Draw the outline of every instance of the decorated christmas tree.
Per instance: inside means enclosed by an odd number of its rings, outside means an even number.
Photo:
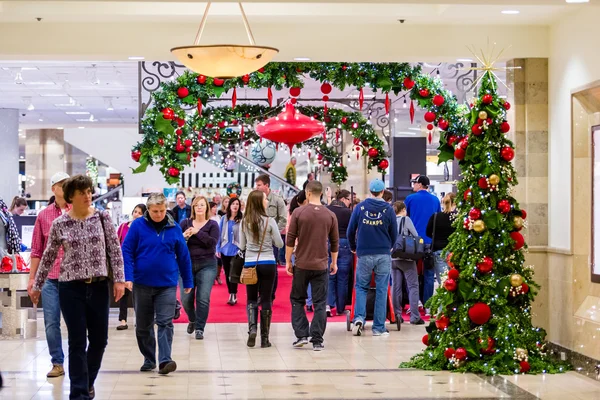
[[[467,118],[471,129],[462,137],[451,135],[440,139],[440,159],[458,158],[463,178],[458,183],[456,229],[444,251],[450,268],[441,286],[427,304],[432,311],[432,320],[423,339],[426,349],[400,367],[414,367],[429,370],[450,370],[497,374],[560,372],[569,368],[548,356],[544,340],[546,331],[532,325],[532,302],[540,286],[534,281],[533,267],[524,265],[524,251],[526,247],[522,233],[527,215],[512,195],[512,187],[518,184],[516,171],[511,163],[515,154],[513,143],[505,136],[511,129],[505,117],[511,105],[498,96],[496,79],[491,65],[485,68],[480,83],[479,97],[471,104]]]

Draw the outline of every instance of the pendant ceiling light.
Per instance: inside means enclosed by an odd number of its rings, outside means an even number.
[[[200,40],[205,26],[211,4],[210,0],[207,5],[203,16],[193,45],[172,48],[171,52],[178,58],[181,63],[191,70],[203,75],[226,79],[245,75],[255,71],[267,64],[280,51],[274,47],[257,46],[241,2],[238,2],[250,45],[225,44],[211,45],[199,45]]]

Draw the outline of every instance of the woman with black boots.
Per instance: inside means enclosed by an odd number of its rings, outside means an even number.
[[[237,294],[238,284],[229,280],[230,273],[231,262],[239,250],[240,232],[240,226],[243,215],[241,211],[241,206],[239,198],[234,198],[229,201],[226,209],[226,213],[222,216],[219,224],[220,232],[220,237],[216,247],[217,255],[222,261],[225,272],[226,282],[228,287],[229,297],[227,304],[234,306],[237,302]]]
[[[267,196],[263,192],[256,190],[251,192],[248,197],[245,215],[242,221],[242,228],[240,234],[240,249],[246,251],[244,268],[256,268],[258,279],[256,284],[247,286],[247,311],[249,330],[249,334],[247,342],[247,347],[254,347],[257,334],[257,320],[258,309],[257,304],[259,293],[261,300],[260,324],[261,332],[261,348],[271,347],[269,340],[269,332],[272,314],[272,294],[275,277],[277,273],[276,261],[272,250],[273,246],[280,248],[284,245],[276,221],[268,217],[266,211],[268,204]]]

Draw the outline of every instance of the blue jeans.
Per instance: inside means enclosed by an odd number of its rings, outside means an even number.
[[[190,322],[195,324],[195,330],[204,331],[209,312],[210,300],[212,288],[217,275],[217,264],[216,260],[209,260],[201,262],[193,262],[194,280],[195,291],[182,295],[182,304]]]
[[[338,314],[343,312],[345,308],[348,289],[348,282],[351,269],[352,271],[353,255],[350,249],[349,243],[347,239],[339,239],[339,249],[337,262],[338,270],[336,274],[329,276],[328,301],[328,305],[331,307],[335,307]],[[329,261],[331,264],[331,256]]]
[[[434,287],[435,272],[435,268],[428,269],[424,267],[423,272],[424,281],[423,294],[423,302],[424,307],[427,302],[433,295]]]
[[[434,255],[435,271],[436,279],[438,283],[438,285],[441,285],[441,276],[448,271],[448,266],[444,258],[442,258],[442,250],[438,250],[433,253]]]
[[[62,341],[60,323],[60,319],[61,313],[59,295],[59,284],[57,279],[47,279],[42,288],[43,311],[46,337],[47,342],[52,364],[61,365],[64,363],[64,354],[62,348]]]
[[[144,358],[144,364],[149,365],[156,365],[156,343],[158,338],[159,364],[171,361],[171,352],[174,328],[172,322],[175,312],[177,286],[169,287],[153,287],[134,284],[134,302],[136,317],[136,336],[139,349]],[[156,320],[157,329],[157,338],[155,337],[154,326]]]
[[[360,321],[364,324],[366,316],[366,308],[367,294],[369,289],[373,271],[375,272],[376,296],[374,312],[373,332],[385,332],[386,311],[388,286],[391,272],[391,255],[385,254],[383,255],[367,255],[359,257],[356,272],[354,322]]]

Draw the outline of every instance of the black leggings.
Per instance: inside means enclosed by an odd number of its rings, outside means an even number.
[[[119,321],[127,321],[127,315],[128,311],[129,299],[130,291],[126,288],[122,297],[119,302],[119,306],[120,310],[119,315]]]
[[[227,284],[229,294],[237,294],[238,288],[238,284],[236,283],[230,282],[229,278],[231,266],[231,263],[234,257],[235,256],[227,256],[221,255],[222,264],[225,271],[226,282]]]
[[[272,295],[275,277],[277,273],[277,268],[275,262],[271,264],[261,264],[256,267],[258,279],[257,285],[247,285],[247,303],[253,302],[256,303],[258,299],[258,295],[260,292],[262,310],[271,310],[272,304]]]

